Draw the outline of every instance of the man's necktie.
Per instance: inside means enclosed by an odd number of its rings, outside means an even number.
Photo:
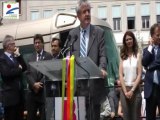
[[[158,46],[156,46],[154,47],[155,59],[157,59]]]
[[[80,57],[86,57],[87,56],[87,52],[86,43],[85,36],[86,30],[82,30],[81,38],[80,45]]]
[[[159,84],[158,77],[157,70],[155,70],[153,76],[154,74],[153,82],[157,84]],[[155,61],[157,58],[157,57],[159,46],[155,46],[154,49]]]
[[[11,54],[10,57],[11,60],[15,63],[16,62],[14,57],[15,56]]]
[[[38,54],[38,61],[42,60],[41,59],[41,54]]]

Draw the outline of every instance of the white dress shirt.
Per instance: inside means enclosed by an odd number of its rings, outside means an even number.
[[[136,58],[136,57],[132,55],[133,56],[129,57],[125,60],[123,60],[123,67],[124,81],[126,86],[133,86],[135,79],[136,81],[137,76],[137,72],[138,58]]]

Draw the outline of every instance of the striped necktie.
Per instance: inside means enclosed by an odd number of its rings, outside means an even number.
[[[12,55],[11,53],[10,58],[14,64],[16,62],[13,54]]]
[[[81,38],[80,47],[80,57],[86,57],[87,55],[86,41],[85,38],[86,30],[82,30]]]

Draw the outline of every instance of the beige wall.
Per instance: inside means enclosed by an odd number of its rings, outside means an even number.
[[[145,42],[146,43],[149,37],[149,30],[142,30],[142,26],[141,15],[140,10],[141,12],[141,3],[149,3],[150,5],[150,26],[156,22],[156,2],[160,2],[160,0],[155,0],[157,1],[151,0],[89,0],[90,4],[91,2],[92,10],[92,15],[98,17],[98,7],[101,6],[106,6],[107,8],[107,21],[111,26],[113,28],[112,10],[112,6],[115,5],[121,5],[121,30],[119,31],[114,32],[115,37],[118,45],[121,45],[123,35],[127,29],[127,20],[126,9],[126,5],[131,4],[135,4],[136,9],[135,22],[135,30],[133,31],[136,35],[139,34],[140,34],[140,38],[143,38],[143,42]],[[62,9],[71,10],[71,8],[75,8],[75,7],[77,4],[77,0],[58,0],[60,1],[52,0],[54,1],[48,0],[50,1],[43,0],[37,1],[39,0],[32,1],[34,0],[22,0],[22,14],[20,15],[20,19],[19,21],[31,20],[31,11],[39,11],[40,15],[40,19],[42,19],[43,18],[44,10],[52,10],[53,12],[53,14],[57,12],[59,10],[57,9]],[[4,24],[12,23],[14,22],[18,22],[15,20],[3,20]],[[2,12],[2,10],[1,9],[0,10],[0,16]],[[0,8],[1,8],[2,8],[1,5],[0,3]]]

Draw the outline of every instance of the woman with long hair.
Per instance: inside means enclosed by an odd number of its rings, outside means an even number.
[[[141,111],[141,101],[142,99],[139,85],[140,83],[142,71],[141,58],[141,56],[138,50],[138,44],[134,34],[130,31],[128,31],[124,34],[123,39],[123,45],[120,54],[121,59],[119,69],[119,75],[122,88],[120,97],[121,99],[122,108],[123,114],[123,119],[126,120],[138,120],[140,119]]]

